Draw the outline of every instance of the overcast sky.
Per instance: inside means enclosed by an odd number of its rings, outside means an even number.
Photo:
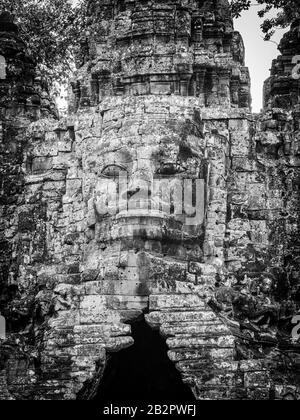
[[[285,31],[279,29],[271,40],[275,42],[271,42],[267,42],[262,39],[263,35],[260,27],[262,20],[257,15],[257,11],[261,8],[253,5],[250,10],[243,13],[242,17],[235,21],[235,28],[242,34],[246,49],[246,64],[250,70],[252,85],[253,111],[258,113],[262,107],[262,94],[264,81],[269,77],[272,60],[280,54],[275,43],[280,41]]]

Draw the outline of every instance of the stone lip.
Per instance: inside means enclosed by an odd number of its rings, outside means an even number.
[[[117,214],[116,218],[119,219],[124,219],[140,217],[153,218],[164,219],[168,219],[170,216],[166,213],[160,211],[156,211],[152,210],[151,211],[147,210],[140,209],[140,210],[137,209],[133,211],[121,211],[121,212]]]
[[[109,236],[101,235],[101,241],[117,241],[121,239],[127,239],[131,238],[148,240],[165,241],[169,241],[184,244],[184,243],[192,240],[201,241],[203,234],[201,226],[193,226],[183,225],[182,221],[179,221],[169,216],[159,215],[151,215],[147,214],[135,214],[131,215],[119,214],[113,219],[111,219],[111,228]]]

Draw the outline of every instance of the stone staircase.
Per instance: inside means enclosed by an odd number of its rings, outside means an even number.
[[[198,400],[270,400],[271,380],[265,363],[261,361],[235,361],[235,345],[236,339],[228,327],[224,324],[204,301],[199,298],[197,304],[195,295],[181,297],[182,301],[194,300],[194,305],[183,309],[176,306],[176,297],[169,296],[165,297],[150,296],[150,313],[146,317],[147,322],[154,328],[159,328],[162,335],[166,337],[169,350],[168,356],[176,365],[182,376],[184,382],[191,387]]]

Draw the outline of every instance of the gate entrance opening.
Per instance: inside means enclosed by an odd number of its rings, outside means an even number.
[[[167,353],[168,349],[164,339],[160,336],[159,332],[151,329],[144,320],[132,323],[132,333],[135,343],[133,346],[125,350],[112,354],[106,368],[97,393],[94,399],[102,403],[126,401],[137,402],[190,402],[195,401],[195,397],[189,387],[183,383],[180,374],[168,357]]]

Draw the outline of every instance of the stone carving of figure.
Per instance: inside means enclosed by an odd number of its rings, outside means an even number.
[[[87,176],[85,184],[86,197],[89,202],[89,240],[104,243],[123,243],[133,236],[133,247],[144,249],[148,247],[155,249],[159,248],[163,253],[172,254],[176,248],[182,252],[181,247],[176,247],[171,243],[176,237],[181,238],[183,234],[187,243],[192,237],[199,237],[203,234],[202,227],[204,216],[204,181],[203,177],[204,155],[201,141],[187,132],[190,128],[188,123],[181,126],[170,124],[170,128],[163,127],[159,124],[153,127],[151,135],[146,134],[139,138],[132,138],[129,144],[126,138],[117,138],[109,143],[105,137],[94,140],[95,148],[84,157],[83,165],[91,175]],[[185,248],[187,256],[193,254],[193,250]],[[163,241],[165,250],[161,249]],[[182,138],[185,131],[186,139]],[[196,203],[193,197],[196,193]]]
[[[270,277],[266,276],[257,286],[246,277],[243,281],[238,283],[232,288],[228,288],[224,287],[219,289],[216,294],[216,302],[212,302],[220,311],[226,313],[229,317],[240,321],[241,328],[258,333],[267,333],[273,335],[275,331],[274,327],[278,325],[280,305],[276,304],[271,298],[273,289],[273,281]]]

